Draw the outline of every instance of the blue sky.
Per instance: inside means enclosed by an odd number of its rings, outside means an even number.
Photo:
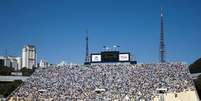
[[[128,51],[134,54],[136,60],[142,63],[156,63],[159,59],[159,44],[160,22],[160,7],[162,6],[165,10],[164,26],[165,34],[165,41],[167,53],[166,60],[171,62],[180,61],[191,63],[201,57],[201,47],[199,43],[201,43],[201,0],[153,0],[129,0],[0,0],[0,41],[1,45],[0,50],[0,55],[5,55],[5,49],[7,49],[9,55],[20,56],[22,47],[27,44],[34,44],[37,48],[38,59],[45,58],[51,63],[57,63],[65,59],[67,62],[80,63],[84,62],[85,48],[85,32],[87,28],[89,31],[89,42],[90,52],[100,52],[103,48],[104,45],[109,46],[116,44],[120,45],[120,51]]]

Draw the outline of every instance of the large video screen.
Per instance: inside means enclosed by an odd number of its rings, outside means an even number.
[[[118,62],[119,60],[119,52],[117,51],[109,51],[105,52],[101,52],[101,56],[102,62]]]
[[[92,54],[91,57],[91,61],[94,62],[101,62],[101,55],[99,54]]]
[[[129,61],[130,59],[130,57],[128,53],[121,53],[123,54],[119,54],[119,61]]]

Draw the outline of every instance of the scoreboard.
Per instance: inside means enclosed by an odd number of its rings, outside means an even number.
[[[104,52],[101,52],[101,56],[102,62],[118,62],[119,60],[119,52],[117,51],[108,51]]]
[[[91,61],[89,62],[93,63],[106,62],[130,62],[130,53],[129,52],[121,53],[118,51],[104,51],[100,53],[92,53],[90,59],[91,57]]]

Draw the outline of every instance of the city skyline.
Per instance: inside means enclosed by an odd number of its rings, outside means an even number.
[[[164,9],[164,27],[166,50],[167,50],[166,59],[167,62],[176,62],[178,61],[190,63],[201,57],[201,47],[199,47],[201,32],[201,8],[199,5],[201,1],[192,1],[188,0],[184,1],[180,0],[174,1],[165,1],[158,0],[154,2],[143,0],[112,1],[94,1],[90,0],[84,1],[73,1],[59,0],[61,1],[46,0],[42,1],[36,0],[24,1],[26,0],[16,1],[9,0],[5,1],[0,1],[0,14],[1,12],[0,21],[0,40],[1,44],[0,51],[0,55],[4,55],[6,48],[8,55],[21,56],[21,49],[28,44],[32,44],[36,46],[38,60],[45,58],[50,63],[58,63],[63,60],[66,60],[69,64],[70,62],[77,63],[83,63],[85,58],[85,45],[86,29],[88,29],[89,41],[89,52],[95,52],[102,51],[104,46],[120,45],[120,51],[128,51],[132,53],[138,62],[143,63],[155,63],[159,62],[159,52],[160,30],[160,12],[161,4]]]

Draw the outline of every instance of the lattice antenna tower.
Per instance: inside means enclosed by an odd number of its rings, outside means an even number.
[[[86,51],[85,56],[85,62],[89,62],[89,49],[88,36],[88,30],[86,30],[86,39],[85,37],[86,44],[86,48],[85,53]]]
[[[165,49],[164,36],[164,20],[163,22],[164,17],[163,10],[165,9],[161,8],[160,17],[160,21],[161,19],[160,24],[160,62],[163,63],[165,62],[165,51],[166,53]]]

